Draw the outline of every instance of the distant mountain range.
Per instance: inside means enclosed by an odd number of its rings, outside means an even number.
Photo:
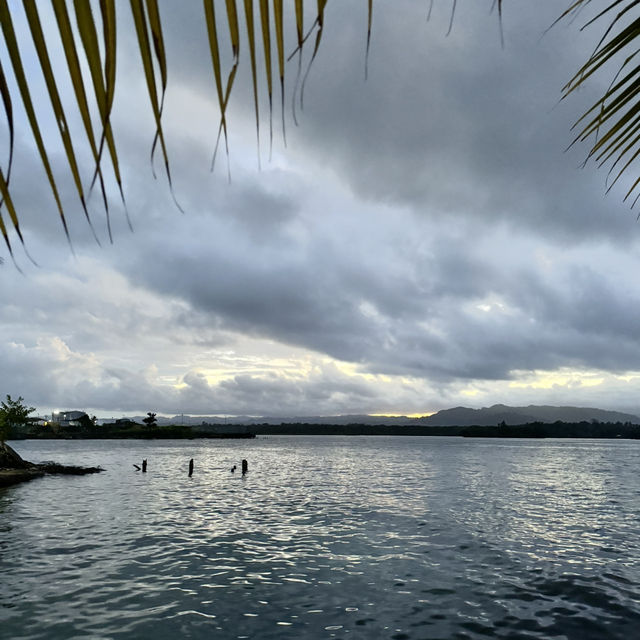
[[[586,422],[625,423],[640,424],[640,419],[637,415],[595,408],[543,406],[533,405],[518,407],[497,404],[492,406],[479,409],[460,407],[442,410],[432,415],[417,418],[389,416],[353,415],[327,416],[272,417],[238,416],[223,418],[216,416],[196,416],[178,415],[171,417],[158,417],[159,425],[176,424],[192,425],[211,424],[245,425],[268,424],[273,425],[299,423],[319,425],[323,424],[340,425],[353,424],[403,426],[493,426],[503,422],[508,425],[520,425],[534,422],[551,423],[558,421],[570,423]],[[145,416],[136,416],[131,419],[140,423]]]
[[[585,421],[589,422],[594,421],[602,422],[621,423],[629,422],[640,425],[640,417],[631,414],[594,408],[572,407],[568,406],[564,407],[530,405],[523,407],[512,407],[501,404],[497,404],[490,407],[475,409],[460,407],[443,410],[427,417],[417,419],[422,424],[436,426],[466,426],[477,425],[484,426],[495,425],[503,422],[508,425],[528,424],[533,422],[552,423],[558,421],[575,423]]]

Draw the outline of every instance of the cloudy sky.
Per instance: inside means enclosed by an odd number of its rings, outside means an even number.
[[[603,26],[580,32],[587,15],[545,31],[568,3],[509,0],[504,3],[504,48],[491,2],[461,1],[448,37],[451,3],[437,1],[427,23],[427,0],[377,0],[365,82],[366,2],[329,2],[322,45],[305,85],[304,108],[293,123],[292,102],[297,60],[288,63],[285,149],[277,106],[271,160],[266,95],[262,97],[260,169],[246,47],[229,111],[229,183],[224,153],[209,172],[219,116],[200,2],[161,3],[169,61],[169,86],[164,120],[175,194],[184,214],[174,204],[158,157],[154,180],[149,155],[154,131],[128,8],[120,5],[118,76],[113,124],[124,173],[125,193],[134,231],[130,233],[115,190],[110,194],[114,244],[109,244],[99,196],[89,201],[101,247],[93,240],[68,177],[44,91],[17,2],[15,20],[69,219],[73,252],[69,249],[18,101],[17,147],[12,185],[28,248],[39,266],[33,266],[20,248],[15,252],[22,275],[6,256],[0,271],[0,394],[21,395],[41,413],[55,409],[85,409],[100,416],[140,413],[303,415],[355,413],[425,414],[456,405],[479,407],[497,403],[596,406],[640,413],[640,222],[623,201],[624,187],[605,195],[606,173],[583,163],[587,147],[569,149],[571,125],[610,80],[605,74],[570,99],[560,102],[561,88],[593,48]],[[91,163],[84,149],[85,179],[90,181]],[[295,49],[295,29],[288,30],[288,51]],[[7,126],[1,122],[0,135],[6,149]],[[69,84],[61,73],[61,89],[69,96]]]

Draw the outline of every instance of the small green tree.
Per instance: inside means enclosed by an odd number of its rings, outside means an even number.
[[[96,427],[97,420],[96,416],[90,417],[86,413],[77,420],[80,424],[81,429],[86,432],[92,431]]]
[[[28,407],[23,404],[24,399],[20,396],[14,401],[8,393],[5,401],[0,401],[0,442],[4,443],[5,440],[8,439],[11,429],[17,426],[26,425],[29,421],[28,415],[36,409],[33,407]]]
[[[156,413],[148,412],[147,417],[143,419],[143,424],[144,422],[147,427],[153,427],[157,425]]]

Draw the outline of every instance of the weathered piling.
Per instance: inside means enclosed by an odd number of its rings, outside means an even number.
[[[243,459],[242,462],[242,475],[246,474],[248,470],[248,464],[246,459]]]
[[[189,470],[188,474],[190,478],[191,477],[193,473],[194,467],[194,460],[192,459],[190,459],[189,466]]]

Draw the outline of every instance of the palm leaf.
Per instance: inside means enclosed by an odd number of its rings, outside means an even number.
[[[617,171],[607,190],[612,188],[625,173],[630,169],[640,153],[640,69],[639,65],[629,69],[637,54],[637,44],[640,40],[640,18],[634,18],[631,12],[640,5],[640,0],[614,0],[586,22],[583,29],[603,20],[609,20],[602,36],[590,57],[578,70],[563,89],[563,98],[568,97],[596,74],[612,67],[617,70],[613,74],[613,80],[603,95],[574,125],[577,131],[574,142],[587,142],[590,146],[587,159],[592,158],[602,167],[610,163],[609,176]],[[576,0],[558,19],[563,19],[587,7],[592,0]],[[624,197],[626,201],[640,184],[640,179],[636,179]]]
[[[260,167],[260,129],[259,124],[260,122],[259,111],[257,73],[255,34],[253,0],[244,0],[244,6],[250,57],[252,81],[254,100],[254,106],[256,122],[256,132],[258,159],[258,164]]]
[[[17,221],[17,216],[8,187],[8,182],[5,178],[1,168],[0,170],[0,195],[2,196],[2,200],[6,207],[16,230],[19,234],[19,225]],[[2,235],[10,255],[13,260],[13,251],[9,235],[0,210],[0,232]]]
[[[30,92],[19,49],[11,16],[6,0],[0,0],[0,24],[13,71],[37,148],[54,197],[66,237],[70,244],[70,237],[64,211],[42,136]],[[17,215],[9,197],[8,185],[4,177],[2,181],[5,188],[3,192],[3,203],[7,206],[13,222],[15,230],[24,246],[21,232],[17,223]]]
[[[282,136],[286,147],[285,112],[285,105],[284,64],[284,39],[283,4],[282,0],[273,0],[274,17],[275,25],[275,30],[278,58],[278,64],[281,92]]]
[[[9,148],[6,175],[6,185],[8,189],[10,178],[11,169],[13,161],[13,155],[15,136],[13,114],[13,109],[10,92],[7,84],[6,79],[2,65],[0,60],[0,93],[3,103],[9,131]],[[4,198],[0,196],[0,208],[1,210]]]
[[[108,148],[115,177],[123,204],[125,204],[124,195],[117,151],[110,120],[115,90],[115,7],[112,0],[106,0],[100,2],[103,25],[105,56],[104,66],[105,72],[103,76],[103,63],[99,45],[96,27],[90,4],[87,0],[74,0],[74,10],[81,44],[84,51],[93,87],[96,106],[100,116],[101,126],[101,138],[98,150],[98,158],[92,184],[98,172],[105,142]],[[110,241],[112,237],[109,215],[107,211],[107,225]]]
[[[119,159],[111,123],[116,87],[116,0],[51,0],[66,65],[63,70],[72,82],[73,115],[60,96],[60,79],[41,25],[36,0],[23,0],[27,21],[58,128],[66,163],[86,218],[90,216],[76,149],[79,139],[71,133],[67,122],[79,117],[93,161],[91,188],[99,180],[109,233],[111,239],[108,198],[102,160],[104,149],[108,149],[113,176],[128,219]],[[266,90],[269,102],[270,156],[273,139],[273,64],[277,64],[280,92],[283,143],[286,147],[285,107],[285,11],[291,12],[296,44],[297,73],[293,89],[291,115],[296,123],[296,93],[303,107],[305,83],[322,41],[326,0],[318,0],[314,19],[308,33],[304,32],[304,1],[298,0],[284,4],[282,0],[258,0],[260,17],[256,21],[254,0],[243,0],[245,31],[241,35],[237,0],[225,0],[226,22],[216,23],[215,0],[203,0],[203,13],[207,31],[215,91],[220,112],[213,162],[222,136],[229,159],[228,104],[240,63],[241,48],[247,46],[253,91],[258,157],[260,163],[260,90]],[[602,36],[593,52],[562,90],[564,99],[598,74],[610,73],[612,79],[606,92],[576,123],[574,144],[589,143],[588,159],[592,158],[599,166],[608,167],[609,189],[631,170],[640,153],[640,67],[636,60],[640,35],[639,0],[611,0],[596,10],[582,27],[604,24]],[[12,19],[13,7],[5,0],[0,0],[0,27],[5,46],[0,64],[0,95],[9,132],[7,169],[0,173],[0,232],[12,256],[11,232],[24,244],[10,188],[16,122],[14,93],[19,97],[66,236],[69,240],[66,216],[39,124],[42,113],[35,107]],[[129,0],[155,130],[149,157],[154,175],[154,155],[160,150],[171,195],[175,199],[167,144],[162,124],[164,106],[169,84],[169,64],[158,0]],[[365,76],[368,72],[374,6],[373,0],[367,1]],[[574,0],[558,19],[573,18],[591,6],[591,0]],[[231,67],[223,73],[220,36],[226,36],[231,44]],[[315,31],[315,43],[302,78],[303,47]],[[257,40],[261,35],[265,76],[258,76]],[[640,188],[639,177],[627,192],[627,199]],[[501,21],[503,0],[492,0]],[[13,72],[15,87],[5,79],[5,69]],[[458,1],[451,0],[451,27]],[[76,24],[73,28],[68,10],[72,5]],[[80,60],[81,51],[86,62],[86,78]],[[6,209],[8,225],[1,216],[2,208]],[[92,6],[99,6],[99,17],[94,16]],[[93,123],[91,113],[99,115],[99,122]]]
[[[175,197],[172,180],[168,153],[161,121],[165,93],[167,81],[166,64],[160,19],[155,0],[146,0],[147,13],[142,0],[130,0],[130,4],[135,26],[146,83],[156,127],[156,131],[151,149],[151,163],[153,171],[153,159],[156,143],[159,142],[162,153],[167,179],[172,197],[178,209],[183,211]],[[159,96],[157,90],[155,73],[149,37],[150,33],[154,44],[154,49],[161,76],[161,91]]]
[[[271,48],[271,38],[269,12],[269,5],[268,0],[260,0],[260,8],[261,26],[263,45],[265,68],[269,106],[269,139],[270,143],[269,148],[270,149],[269,156],[271,160],[273,140],[273,124],[272,73]]]
[[[67,160],[86,219],[97,241],[97,237],[93,228],[87,206],[77,161],[64,108],[58,90],[56,81],[44,37],[37,8],[34,0],[24,0],[24,6],[25,12],[37,54],[43,74],[58,128],[66,155]]]
[[[215,83],[220,111],[220,123],[218,129],[218,134],[211,165],[212,171],[214,166],[221,131],[224,134],[225,146],[228,160],[228,139],[226,117],[226,105],[224,97],[225,93],[223,86],[222,79],[221,59],[218,41],[218,36],[214,0],[203,0],[210,52]]]
[[[82,75],[79,58],[68,12],[64,0],[53,0],[52,4],[54,11],[69,73],[72,83],[78,109],[95,163],[95,173],[99,176],[105,211],[108,218],[108,202],[99,160],[98,147],[91,120],[89,104]]]
[[[301,109],[304,105],[304,91],[308,75],[318,52],[323,34],[324,22],[324,13],[327,2],[327,0],[317,0],[317,17],[314,26],[317,26],[316,38],[314,48],[302,82],[300,99]],[[368,58],[368,44],[367,46],[367,60]],[[366,75],[366,62],[365,64],[365,77]]]

